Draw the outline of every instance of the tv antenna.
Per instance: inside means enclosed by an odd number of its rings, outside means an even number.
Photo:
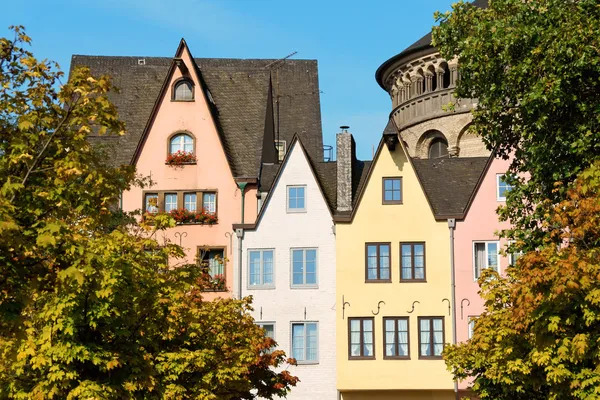
[[[297,51],[293,51],[293,52],[284,57],[274,61],[270,63],[263,68],[268,69],[273,69],[273,67],[280,64],[284,62],[285,60],[290,58],[298,53]]]
[[[270,70],[268,74],[272,75],[274,69],[275,71],[275,96],[277,118],[276,121],[276,139],[279,143],[280,137],[280,102],[279,75],[279,66],[283,64],[284,61],[290,58],[298,53],[297,51],[293,51],[293,52],[284,57],[267,64],[264,68]]]

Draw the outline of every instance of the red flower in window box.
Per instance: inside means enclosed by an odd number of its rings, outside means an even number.
[[[180,150],[176,152],[169,154],[166,160],[166,164],[171,165],[181,165],[195,163],[197,160],[196,156],[193,153]]]

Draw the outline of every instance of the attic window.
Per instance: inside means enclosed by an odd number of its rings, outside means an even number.
[[[177,101],[194,101],[194,87],[191,81],[185,79],[181,79],[175,83],[173,87],[173,91],[172,100]]]
[[[179,152],[189,154],[194,154],[194,141],[193,137],[188,134],[184,133],[180,133],[171,137],[169,141],[169,154],[171,155],[175,154]]]
[[[286,141],[284,140],[275,140],[275,146],[277,150],[278,156],[278,160],[281,161],[284,159],[286,152]]]

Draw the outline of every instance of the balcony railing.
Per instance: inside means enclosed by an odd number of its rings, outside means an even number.
[[[392,110],[391,114],[400,130],[424,121],[452,114],[467,112],[473,109],[477,104],[475,99],[461,99],[457,102],[453,94],[454,88],[448,88],[425,93],[412,98],[400,104]],[[455,110],[444,110],[444,106],[455,102]]]

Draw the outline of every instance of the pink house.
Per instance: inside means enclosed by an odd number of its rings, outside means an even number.
[[[185,41],[181,40],[174,57],[123,57],[73,56],[71,65],[88,65],[94,74],[109,74],[121,92],[110,95],[127,127],[124,137],[91,137],[92,142],[107,149],[112,164],[134,164],[139,175],[151,178],[152,184],[144,188],[136,187],[122,194],[122,210],[128,211],[142,210],[144,214],[171,213],[178,221],[177,226],[166,232],[166,238],[183,246],[186,251],[186,259],[181,262],[193,263],[202,258],[207,262],[212,284],[208,298],[231,296],[235,292],[236,240],[233,224],[253,223],[270,184],[261,182],[271,178],[295,133],[302,137],[311,156],[322,159],[323,155],[318,84],[316,62],[308,60],[285,60],[194,59]],[[277,77],[277,85],[271,85],[272,75]]]
[[[499,222],[496,210],[499,206],[504,204],[505,192],[511,189],[503,181],[503,176],[508,169],[510,161],[497,158],[490,158],[485,171],[472,198],[471,203],[463,220],[456,221],[454,249],[455,248],[456,301],[457,313],[456,321],[458,342],[466,341],[470,338],[476,319],[484,310],[484,303],[478,293],[480,289],[477,280],[482,269],[487,268],[493,268],[502,273],[512,261],[510,257],[506,257],[500,254],[507,244],[504,239],[500,240],[496,233],[510,226],[505,222]],[[465,390],[470,382],[465,381],[459,384],[460,389]]]

